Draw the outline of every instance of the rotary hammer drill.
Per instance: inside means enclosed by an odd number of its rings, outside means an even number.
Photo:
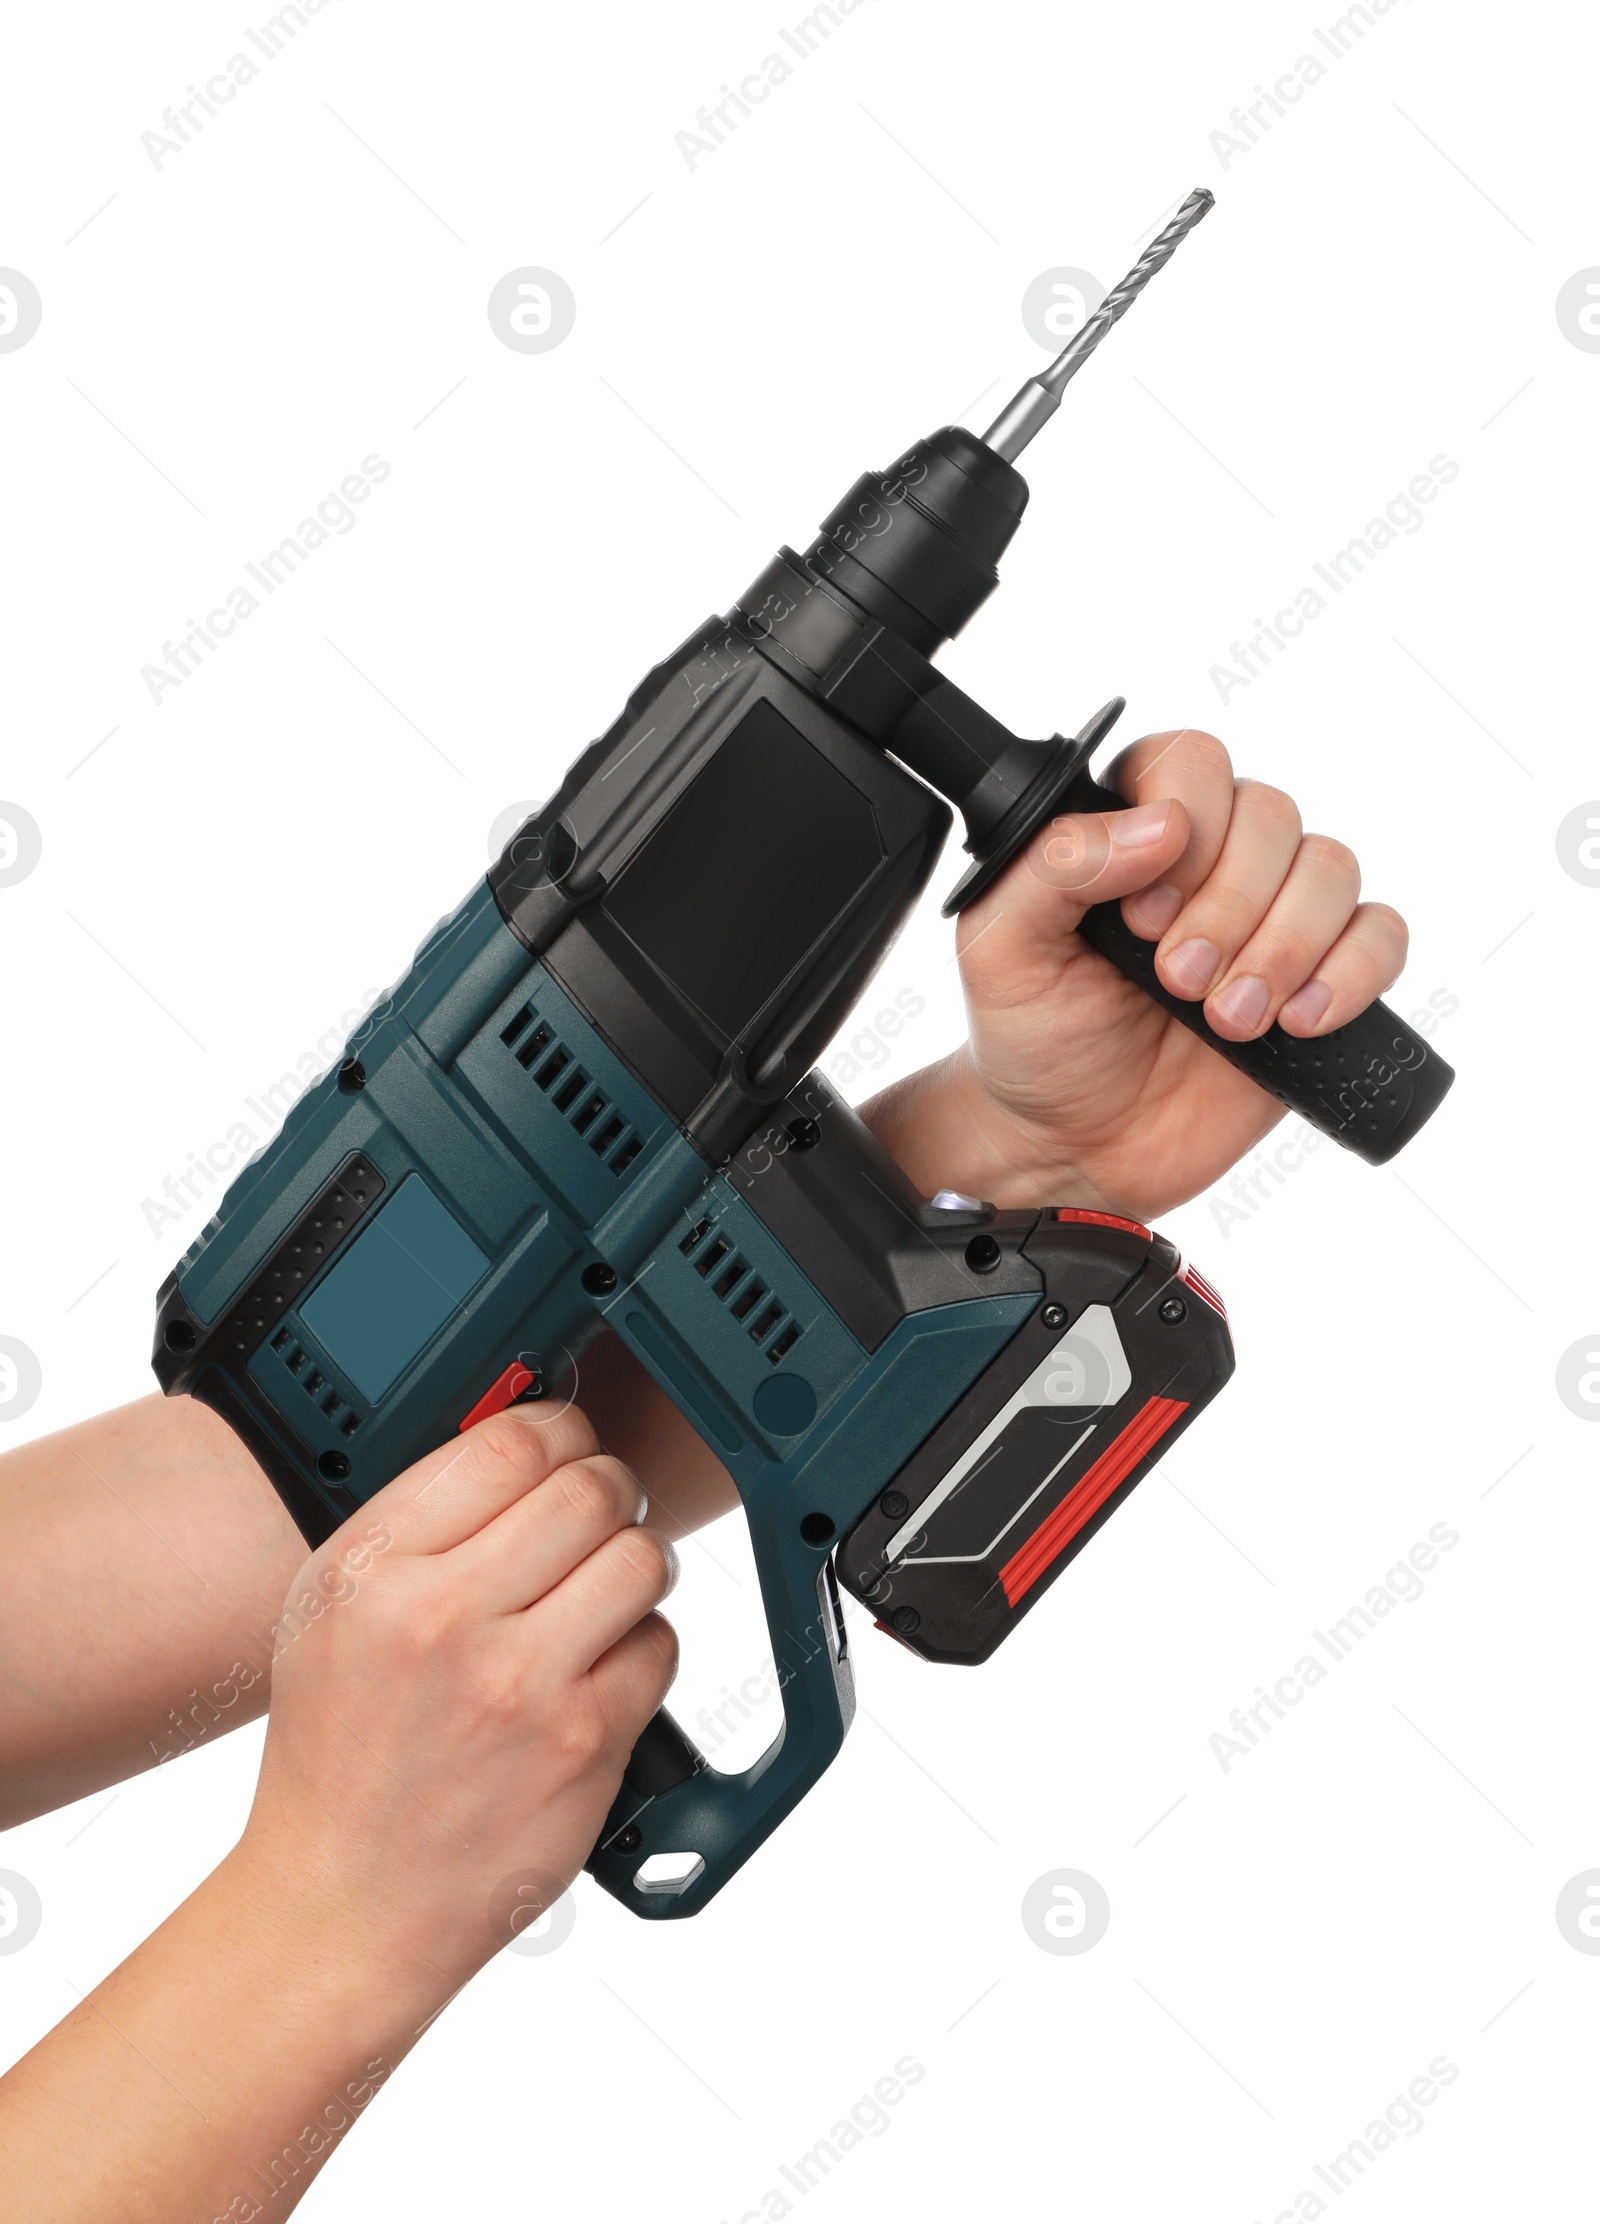
[[[153,1361],[164,1390],[197,1396],[237,1429],[314,1545],[414,1460],[492,1411],[570,1388],[586,1342],[603,1326],[619,1336],[732,1473],[749,1522],[784,1710],[780,1735],[748,1770],[716,1771],[664,1711],[640,1739],[588,1866],[603,1887],[644,1918],[683,1917],[702,1908],[831,1764],[854,1710],[840,1586],[902,1643],[932,1662],[986,1660],[1230,1375],[1234,1361],[1221,1299],[1167,1240],[1126,1218],[1069,1208],[1009,1212],[949,1191],[925,1200],[811,1066],[861,995],[930,876],[958,805],[971,862],[944,909],[970,904],[1055,812],[1122,808],[1087,768],[1120,699],[1069,740],[1015,737],[929,662],[987,597],[1028,496],[1014,462],[1082,362],[1212,201],[1190,198],[1049,370],[1028,382],[984,437],[945,427],[851,487],[803,557],[785,547],[727,616],[707,621],[653,671],[351,1037],[341,1063],[304,1095],[161,1289]],[[1398,1151],[1444,1096],[1451,1070],[1382,1003],[1320,1040],[1223,1041],[1158,982],[1151,953],[1111,903],[1088,911],[1081,931],[1101,953],[1265,1090],[1373,1163]]]

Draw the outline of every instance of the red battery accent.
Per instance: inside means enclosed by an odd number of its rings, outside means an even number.
[[[1059,1223],[1080,1223],[1117,1228],[1135,1234],[1147,1241],[1151,1240],[1151,1229],[1131,1219],[1082,1208],[1056,1208],[1055,1217]]]
[[[1219,1294],[1213,1289],[1195,1267],[1187,1265],[1181,1277],[1182,1282],[1202,1299],[1225,1321],[1228,1317],[1225,1305]]]
[[[1135,1467],[1188,1408],[1188,1402],[1153,1396],[1114,1440],[999,1572],[1008,1604],[1014,1608]]]

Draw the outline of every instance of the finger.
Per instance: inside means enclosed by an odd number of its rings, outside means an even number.
[[[1289,1034],[1311,1038],[1319,1037],[1355,1018],[1393,983],[1404,967],[1409,934],[1402,916],[1384,904],[1360,904],[1343,933],[1316,966],[1313,977],[1285,1003],[1278,1015],[1280,1024]]]
[[[1298,851],[1301,830],[1298,812],[1291,798],[1279,790],[1251,781],[1236,784],[1232,813],[1222,848],[1210,873],[1183,905],[1161,937],[1154,962],[1163,984],[1182,999],[1197,1001],[1208,994],[1269,910]]]
[[[546,1416],[531,1407],[516,1407],[489,1418],[407,1469],[369,1501],[368,1513],[382,1514],[402,1551],[431,1554],[450,1549],[478,1531],[570,1459],[589,1456],[599,1449],[592,1427],[579,1409],[569,1406]]]
[[[956,933],[965,987],[982,1003],[1034,994],[1061,964],[1061,946],[1091,904],[1115,899],[1161,875],[1183,851],[1189,839],[1189,821],[1180,803],[1164,801],[1126,811],[1063,815],[1047,823],[983,898],[960,915]]]
[[[1220,739],[1202,730],[1188,728],[1145,736],[1118,755],[1110,768],[1109,783],[1132,802],[1144,805],[1170,799],[1183,805],[1189,821],[1189,840],[1176,861],[1156,872],[1147,889],[1123,900],[1125,923],[1148,940],[1166,931],[1188,897],[1204,882],[1222,852],[1234,804],[1234,773],[1229,754]]]
[[[667,1596],[677,1579],[678,1563],[674,1548],[652,1530],[630,1527],[610,1537],[526,1612],[526,1625],[538,1647],[540,1659],[558,1678],[569,1680],[581,1674]]]
[[[1213,987],[1205,1003],[1206,1018],[1214,1030],[1229,1040],[1252,1040],[1271,1025],[1284,1001],[1309,981],[1317,965],[1345,929],[1355,909],[1361,886],[1357,860],[1346,846],[1321,835],[1303,838],[1287,875],[1266,914]]]
[[[663,1703],[677,1675],[679,1652],[677,1633],[661,1614],[650,1612],[593,1664],[590,1677],[607,1720],[629,1749]]]
[[[986,895],[962,913],[957,932],[964,987],[978,1007],[1023,1003],[1053,987],[1072,948],[1068,940],[1089,904],[1122,896],[1128,925],[1153,940],[1178,912],[1187,893],[1200,884],[1223,844],[1233,800],[1232,766],[1222,742],[1195,728],[1149,735],[1118,755],[1106,780],[1135,807],[1123,813],[1069,815],[1049,823]],[[1151,892],[1129,899],[1136,888]]]
[[[451,1560],[474,1583],[488,1613],[506,1613],[524,1608],[548,1592],[611,1536],[643,1522],[649,1503],[643,1487],[625,1463],[604,1453],[566,1462],[457,1548]]]

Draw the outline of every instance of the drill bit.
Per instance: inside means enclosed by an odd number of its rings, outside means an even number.
[[[1159,232],[1124,279],[1105,298],[1057,358],[1044,372],[1026,382],[983,437],[985,444],[1008,462],[1014,461],[1058,407],[1064,387],[1155,274],[1168,261],[1179,243],[1215,204],[1212,192],[1199,187],[1186,198],[1170,222]]]

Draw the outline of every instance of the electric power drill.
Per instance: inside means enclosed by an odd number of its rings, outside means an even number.
[[[1055,812],[1123,807],[1087,770],[1119,699],[1070,740],[1016,738],[929,663],[989,594],[1028,495],[1014,461],[1102,336],[1212,202],[1196,192],[1046,373],[1029,381],[984,438],[946,427],[852,486],[803,557],[785,548],[726,617],[706,622],[656,668],[350,1038],[343,1061],[301,1098],[160,1291],[154,1362],[163,1389],[197,1396],[237,1429],[313,1546],[417,1458],[510,1401],[561,1393],[600,1328],[617,1333],[732,1474],[748,1518],[783,1704],[782,1732],[742,1774],[714,1770],[665,1712],[643,1734],[588,1866],[603,1888],[645,1918],[697,1913],[814,1784],[839,1750],[854,1707],[839,1585],[925,1660],[984,1661],[1230,1376],[1234,1359],[1221,1300],[1166,1239],[1127,1219],[1082,1209],[1006,1211],[948,1191],[926,1201],[812,1066],[868,984],[931,874],[958,804],[972,861],[945,912],[972,902]],[[1088,911],[1081,932],[1114,964],[1282,1103],[1376,1164],[1399,1150],[1444,1096],[1452,1071],[1380,1002],[1331,1036],[1225,1043],[1157,981],[1149,945],[1107,904]]]

